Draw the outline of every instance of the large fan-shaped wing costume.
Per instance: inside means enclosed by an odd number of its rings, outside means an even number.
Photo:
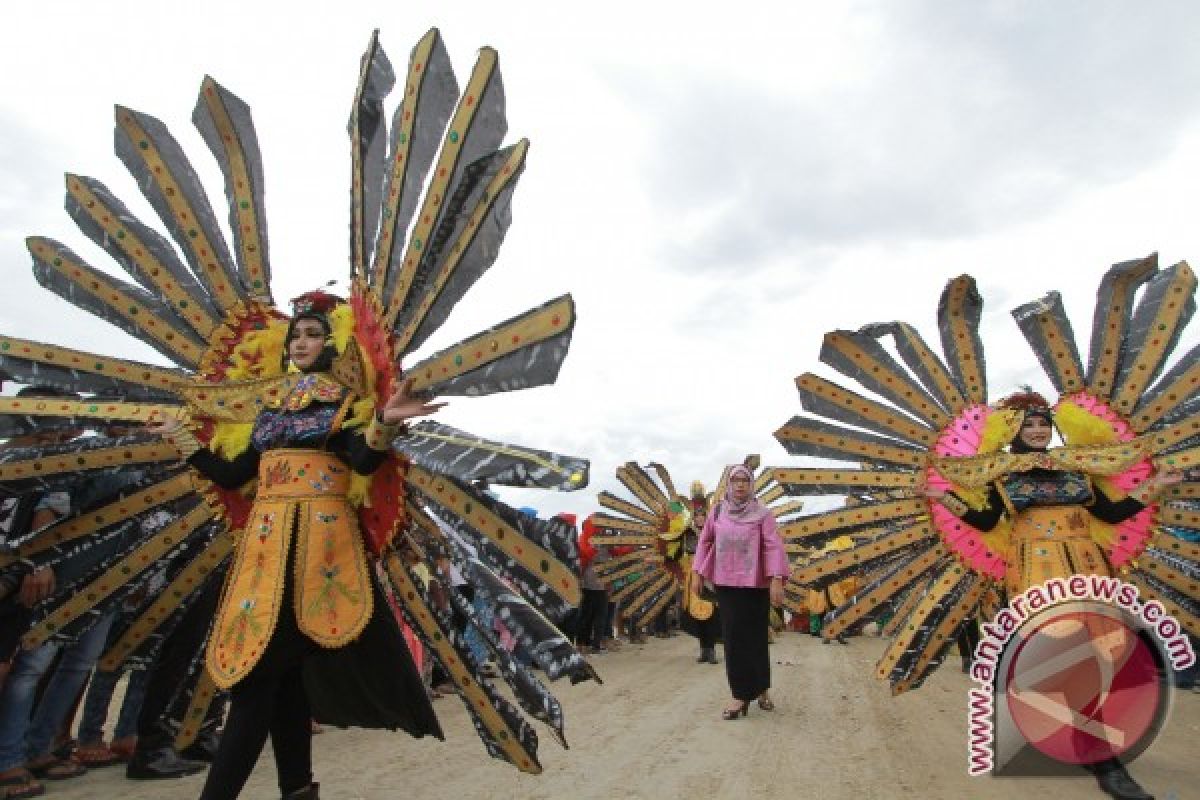
[[[46,385],[105,399],[0,398],[0,432],[117,421],[183,420],[187,430],[173,442],[148,435],[85,438],[53,446],[0,452],[0,488],[9,493],[67,487],[105,475],[140,472],[140,479],[18,542],[0,561],[5,570],[52,564],[66,552],[157,513],[160,520],[90,580],[55,599],[25,639],[27,644],[74,633],[96,609],[122,601],[136,578],[156,564],[170,563],[167,588],[151,600],[106,657],[107,664],[146,652],[200,587],[224,574],[232,553],[266,522],[246,519],[252,501],[240,491],[219,488],[180,464],[191,438],[214,453],[234,456],[245,449],[258,413],[315,393],[345,398],[338,421],[375,437],[392,435],[375,415],[403,379],[425,395],[478,396],[553,383],[565,358],[575,321],[574,301],[564,295],[413,363],[409,359],[493,262],[509,225],[511,198],[524,165],[528,141],[505,146],[504,94],[496,52],[485,47],[461,92],[436,28],[415,44],[389,136],[383,104],[396,79],[375,34],[364,56],[349,124],[352,158],[349,299],[330,314],[336,351],[331,386],[285,370],[286,316],[272,300],[262,161],[249,107],[210,77],[203,81],[193,120],[222,170],[232,243],[227,243],[196,171],[164,123],[123,106],[116,109],[116,150],[169,233],[169,239],[141,221],[99,181],[79,174],[66,176],[66,208],[81,230],[130,274],[125,281],[91,266],[64,244],[42,236],[27,239],[40,284],[158,350],[174,366],[167,367],[0,335],[0,370],[18,382]],[[381,561],[408,622],[456,684],[490,753],[536,773],[536,734],[517,709],[493,689],[449,623],[449,609],[436,606],[393,547],[398,534],[413,528],[441,543],[442,553],[462,558],[445,537],[450,528],[476,544],[468,573],[501,606],[549,676],[594,677],[591,668],[564,642],[551,621],[579,600],[577,549],[569,526],[550,521],[531,522],[484,494],[479,482],[569,490],[587,485],[588,462],[482,438],[426,421],[392,443],[375,441],[387,459],[369,478],[355,477],[349,491],[368,550]],[[561,735],[562,709],[527,669],[509,660],[503,672],[520,706]],[[192,717],[213,688],[213,676],[194,669]]]
[[[794,547],[820,549],[836,537],[850,535],[854,547],[829,549],[799,565],[789,581],[789,593],[831,584],[854,573],[865,575],[861,591],[836,611],[826,634],[832,636],[885,607],[896,611],[885,631],[895,635],[877,667],[896,693],[922,684],[967,619],[996,610],[1005,592],[1025,589],[1049,548],[1025,548],[1004,524],[984,532],[963,519],[983,506],[991,485],[1004,476],[1035,468],[1077,475],[1109,497],[1125,498],[1161,469],[1193,470],[1200,458],[1200,359],[1195,348],[1163,375],[1162,371],[1194,310],[1195,275],[1184,262],[1160,271],[1153,257],[1112,266],[1100,285],[1088,361],[1085,368],[1058,292],[1016,309],[1013,314],[1059,395],[1052,414],[1067,446],[1042,453],[1014,454],[1000,450],[1015,437],[1021,417],[989,406],[983,345],[977,330],[983,301],[969,275],[950,281],[941,298],[938,317],[944,360],[907,323],[895,322],[827,333],[820,359],[867,391],[852,390],[808,372],[796,379],[807,416],[796,416],[775,433],[790,454],[857,464],[776,470],[775,478],[794,494],[856,496],[861,502],[785,524],[780,534]],[[1066,561],[1053,567],[1081,572],[1111,571],[1136,585],[1146,599],[1158,599],[1192,634],[1200,634],[1199,485],[1192,470],[1184,481],[1144,500],[1145,509],[1114,525],[1092,519],[1086,533],[1054,551]],[[926,485],[962,498],[962,514],[926,498]]]

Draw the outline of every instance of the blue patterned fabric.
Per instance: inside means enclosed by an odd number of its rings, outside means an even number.
[[[305,447],[320,448],[330,434],[338,409],[336,404],[313,403],[301,411],[261,411],[256,420],[252,435],[252,444],[260,453],[282,447]]]
[[[1089,503],[1093,500],[1093,490],[1089,478],[1081,473],[1044,470],[1035,470],[1009,475],[1003,482],[1004,492],[1018,512],[1034,506],[1054,506],[1081,505]]]

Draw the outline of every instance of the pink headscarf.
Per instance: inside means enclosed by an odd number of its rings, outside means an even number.
[[[726,487],[721,506],[721,513],[736,521],[743,522],[757,522],[771,512],[756,498],[752,491],[749,497],[744,501],[739,503],[733,499],[732,481],[737,476],[743,476],[753,484],[753,474],[749,468],[739,464],[728,468]]]

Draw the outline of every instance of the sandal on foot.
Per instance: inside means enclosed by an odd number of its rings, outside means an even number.
[[[39,778],[49,781],[67,780],[82,776],[87,772],[87,768],[82,764],[69,758],[64,759],[52,756],[29,762],[26,766],[29,771]]]
[[[87,768],[100,768],[114,765],[121,762],[121,756],[101,742],[96,744],[78,745],[73,755],[73,759]]]
[[[760,697],[757,701],[759,708],[765,711],[775,711],[775,705],[771,699]]]
[[[744,702],[737,708],[727,708],[722,711],[722,719],[726,721],[731,721],[747,715],[748,711],[748,703]]]
[[[44,795],[45,787],[27,770],[23,769],[16,774],[6,777],[0,777],[0,800],[23,800]]]
[[[136,749],[137,739],[136,735],[112,740],[108,746],[108,750],[116,756],[119,762],[125,763],[132,759]]]

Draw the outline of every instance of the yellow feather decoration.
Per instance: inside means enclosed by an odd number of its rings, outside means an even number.
[[[1108,422],[1090,413],[1075,403],[1065,400],[1057,405],[1054,414],[1054,420],[1066,443],[1071,446],[1081,446],[1111,444],[1118,441],[1117,434]]]
[[[981,455],[996,452],[1008,445],[1016,436],[1019,431],[1023,417],[1023,411],[1007,409],[1005,410],[995,410],[990,413],[984,424],[980,445],[977,454]]]

